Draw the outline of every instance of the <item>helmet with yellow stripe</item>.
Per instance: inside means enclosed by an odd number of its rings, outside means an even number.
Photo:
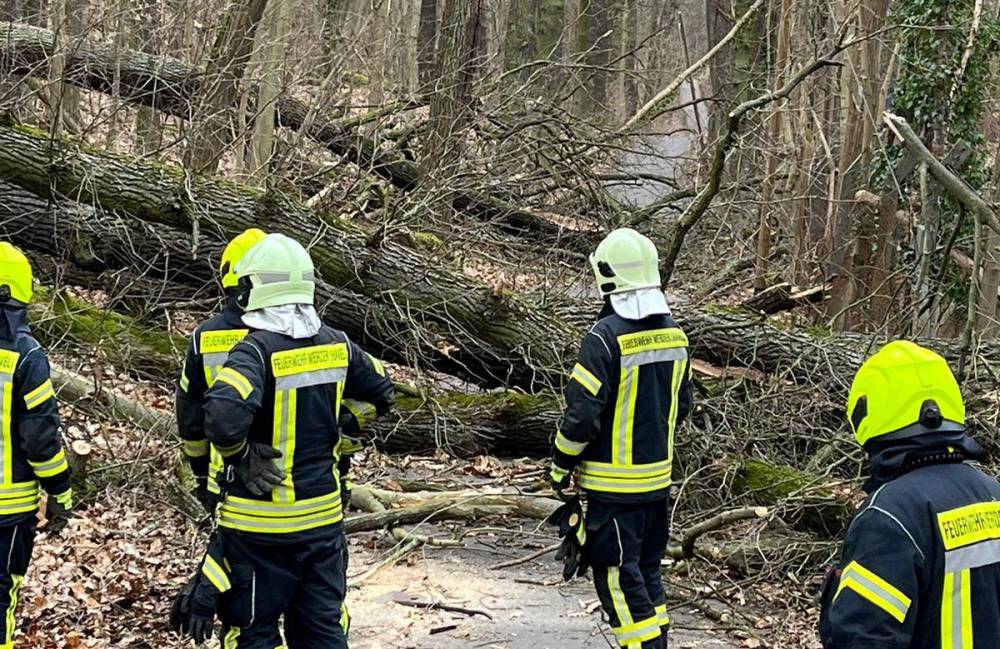
[[[33,280],[31,265],[28,260],[20,250],[8,242],[0,242],[0,292],[8,294],[3,297],[4,301],[11,298],[27,305],[31,300],[33,293],[32,279]]]
[[[864,363],[855,376],[848,397],[847,414],[856,439],[863,446],[873,439],[901,439],[936,431],[959,431],[965,429],[965,407],[959,386],[945,359],[936,353],[912,342],[900,340],[888,343]]]
[[[235,270],[237,264],[250,249],[266,237],[265,231],[255,228],[250,228],[231,240],[222,254],[219,267],[220,278],[224,288],[232,288],[238,285],[238,277]]]

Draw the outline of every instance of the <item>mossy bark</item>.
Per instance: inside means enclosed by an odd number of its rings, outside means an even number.
[[[789,466],[776,465],[756,458],[746,458],[738,465],[732,493],[744,496],[756,504],[786,508],[787,514],[783,519],[787,524],[826,535],[837,535],[842,531],[852,512],[850,504],[836,497],[823,483],[827,478],[810,474]]]

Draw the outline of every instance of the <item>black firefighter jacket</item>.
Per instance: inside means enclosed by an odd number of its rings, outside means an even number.
[[[392,407],[394,396],[392,384],[382,365],[349,340],[344,333],[324,326],[315,337],[298,339],[266,331],[252,331],[231,350],[225,364],[206,394],[205,429],[208,440],[219,449],[227,464],[225,495],[219,515],[219,526],[226,529],[291,541],[323,535],[343,519],[338,466],[341,453],[341,433],[350,434],[358,429],[357,417],[366,411],[381,415]],[[263,497],[253,495],[232,473],[231,467],[248,443],[270,444],[283,454],[276,462],[286,475],[285,481]]]
[[[624,319],[606,308],[602,317],[583,338],[578,360],[565,390],[566,411],[555,440],[554,470],[570,472],[579,467],[581,487],[597,498],[617,502],[643,502],[666,497],[671,483],[674,433],[691,408],[690,369],[687,337],[669,315],[658,315],[639,320]]]
[[[962,461],[961,447],[978,447],[961,432],[952,444],[944,444],[939,450],[925,449],[921,461],[876,488],[850,524],[839,568],[826,582],[821,620],[821,635],[825,649],[990,649],[1000,647],[1000,484],[973,465]]]

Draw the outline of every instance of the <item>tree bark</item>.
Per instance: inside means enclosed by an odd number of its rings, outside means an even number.
[[[462,154],[465,130],[472,116],[473,91],[482,57],[484,27],[483,22],[483,0],[468,0],[461,2],[446,2],[442,21],[442,30],[437,53],[437,82],[431,97],[427,141],[422,171],[428,176],[445,177],[456,172]]]
[[[420,12],[417,49],[418,57],[418,75],[420,88],[425,89],[432,86],[437,73],[435,64],[436,46],[438,27],[438,5],[437,0],[420,0]]]
[[[266,29],[261,34],[260,60],[258,68],[260,80],[258,86],[249,144],[247,148],[247,171],[256,184],[265,186],[270,174],[270,163],[274,154],[276,101],[283,91],[284,85],[285,60],[288,41],[289,8],[286,1],[281,0],[270,5],[265,14]]]

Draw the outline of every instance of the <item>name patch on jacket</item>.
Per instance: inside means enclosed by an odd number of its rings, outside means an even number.
[[[686,347],[688,343],[687,337],[681,329],[669,328],[640,332],[619,336],[618,341],[622,355],[630,355],[648,351],[681,347]]]
[[[205,354],[210,354],[227,353],[237,344],[243,340],[248,333],[249,329],[236,329],[232,330],[219,330],[202,332],[200,336],[200,353]]]
[[[971,505],[938,514],[938,521],[945,549],[950,550],[986,541],[1000,539],[1000,502],[990,502]]]
[[[5,350],[0,350],[0,373],[10,375],[14,374],[20,354],[18,352]]]

